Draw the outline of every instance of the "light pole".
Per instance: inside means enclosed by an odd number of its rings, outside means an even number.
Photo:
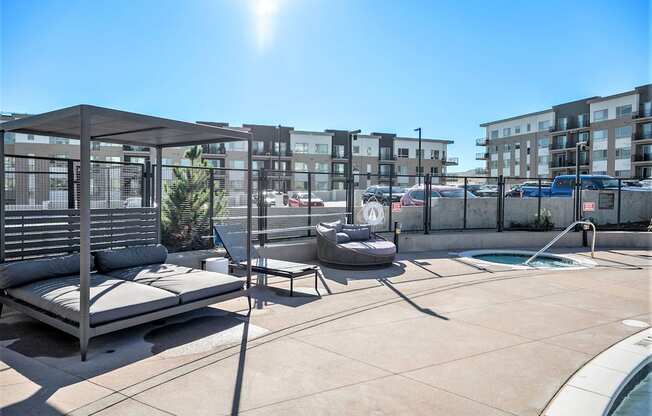
[[[576,145],[576,185],[575,212],[575,221],[581,220],[581,192],[582,188],[580,170],[581,163],[580,156],[581,152],[588,150],[588,141],[579,141]]]
[[[418,185],[421,185],[422,165],[422,129],[423,128],[419,127],[414,129],[414,131],[418,131],[418,167],[417,171],[418,181]]]

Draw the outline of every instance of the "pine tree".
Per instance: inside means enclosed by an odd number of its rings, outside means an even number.
[[[209,167],[207,161],[202,158],[202,150],[200,146],[196,146],[187,150],[184,156],[191,162],[190,167],[173,167],[172,172],[172,180],[164,184],[164,189],[162,207],[162,242],[171,251],[196,250],[210,247],[211,240],[201,237],[211,235],[209,214],[210,192],[210,170],[204,169]],[[214,215],[222,215],[226,208],[227,202],[227,196],[224,191],[217,189],[214,196]],[[215,185],[219,185],[216,180]]]

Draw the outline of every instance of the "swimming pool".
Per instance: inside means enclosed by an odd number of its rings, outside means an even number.
[[[614,405],[607,416],[650,416],[652,408],[652,364],[648,364],[638,372],[623,390],[614,403]]]
[[[494,264],[511,266],[513,268],[526,268],[565,269],[573,269],[591,267],[596,264],[588,259],[572,258],[568,256],[558,255],[546,253],[540,255],[528,264],[524,264],[535,252],[530,251],[510,250],[475,250],[465,252],[458,254],[462,257],[466,257],[472,260],[479,265],[485,264],[486,265]]]

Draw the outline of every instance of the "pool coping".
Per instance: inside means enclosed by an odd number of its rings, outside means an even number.
[[[460,252],[457,255],[466,261],[477,266],[483,267],[499,265],[508,269],[517,270],[582,270],[594,267],[598,264],[590,259],[582,256],[564,255],[546,252],[541,254],[549,257],[554,257],[566,260],[570,260],[578,264],[577,266],[565,267],[547,267],[543,266],[539,267],[519,265],[512,265],[487,261],[475,258],[474,256],[488,254],[510,254],[533,255],[537,251],[505,249],[481,249],[477,250],[471,250]]]
[[[599,354],[577,371],[560,389],[550,402],[541,416],[574,416],[578,415],[589,416],[606,416],[616,400],[632,378],[646,365],[652,362],[652,352],[650,348],[652,340],[652,328],[649,327],[615,344]]]

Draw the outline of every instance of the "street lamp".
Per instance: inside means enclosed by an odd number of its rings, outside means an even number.
[[[421,159],[422,161],[422,129],[423,128],[419,127],[414,129],[414,131],[418,131],[418,176],[418,185],[421,185],[422,164]]]

